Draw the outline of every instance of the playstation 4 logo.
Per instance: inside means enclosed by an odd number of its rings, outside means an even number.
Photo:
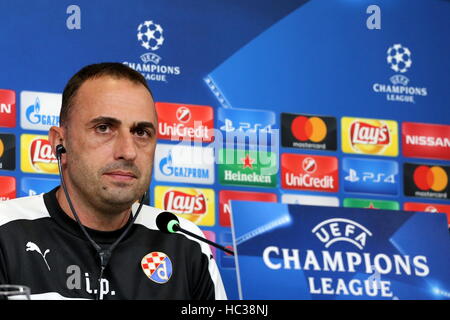
[[[357,172],[353,169],[349,169],[349,176],[348,174],[345,178],[346,181],[352,182],[356,182],[360,180],[360,179],[357,174]]]
[[[276,123],[275,113],[270,111],[249,109],[225,108],[218,108],[218,127],[223,134],[227,144],[234,145],[235,143],[239,145],[270,145],[277,142],[278,129]]]
[[[369,194],[392,195],[398,195],[399,181],[398,177],[399,173],[398,164],[396,161],[349,158],[344,158],[342,167],[344,174],[344,191],[348,192]]]

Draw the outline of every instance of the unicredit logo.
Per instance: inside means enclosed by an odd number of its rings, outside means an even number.
[[[446,171],[442,168],[438,166],[429,167],[429,166],[422,165],[417,167],[414,171],[413,178],[415,184],[420,190],[425,191],[432,190],[438,192],[443,191],[447,187],[448,181],[448,177]]]
[[[186,213],[193,214],[205,214],[207,210],[207,206],[206,197],[202,193],[190,194],[180,191],[172,190],[167,192],[164,196],[164,208],[175,213],[182,214]]]
[[[176,114],[177,119],[181,122],[184,123],[188,122],[191,118],[191,112],[189,108],[183,106],[179,108],[178,107]]]
[[[317,168],[317,164],[315,160],[312,158],[305,158],[302,163],[302,167],[305,172],[309,173],[313,173],[315,172]]]
[[[308,188],[320,189],[322,190],[333,189],[335,188],[334,183],[334,178],[331,176],[325,176],[321,178],[315,177],[308,174],[302,174],[296,175],[292,174],[286,174],[286,186],[292,186]]]
[[[336,192],[338,191],[338,166],[336,157],[318,156],[311,156],[292,154],[282,154],[281,160],[282,168],[282,187],[288,189]]]
[[[212,131],[214,125],[213,108],[208,106],[188,105],[183,105],[172,103],[162,103],[158,102],[156,105],[158,116],[158,135],[160,139],[167,140],[172,140],[189,139],[197,141],[209,142],[213,140]]]

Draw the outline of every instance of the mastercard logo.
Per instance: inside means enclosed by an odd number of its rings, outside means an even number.
[[[327,127],[325,122],[321,118],[317,117],[310,117],[310,118],[303,116],[298,116],[292,121],[291,126],[291,131],[294,137],[300,141],[305,141],[320,142],[324,140],[327,135]]]
[[[3,155],[4,151],[5,147],[4,149],[4,144],[2,140],[0,138],[0,159]]]
[[[443,191],[447,187],[448,183],[448,177],[446,172],[442,167],[437,166],[430,167],[423,165],[417,167],[414,171],[413,175],[413,179],[415,184],[419,189],[423,191],[432,190],[438,192]]]

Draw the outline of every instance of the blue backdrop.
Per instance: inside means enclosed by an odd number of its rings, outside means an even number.
[[[440,0],[291,0],[287,1],[265,0],[172,0],[88,1],[6,0],[0,2],[0,138],[4,147],[0,148],[0,200],[43,192],[59,184],[54,170],[28,163],[35,135],[46,135],[47,127],[57,113],[58,100],[68,79],[84,65],[104,61],[122,62],[141,72],[147,79],[157,101],[185,105],[211,106],[214,111],[214,127],[221,132],[261,132],[270,134],[271,147],[276,155],[276,187],[245,185],[239,182],[223,184],[218,180],[223,169],[216,165],[213,184],[153,180],[150,188],[151,204],[163,202],[154,191],[156,186],[187,187],[186,196],[199,195],[204,187],[212,190],[203,222],[199,219],[199,225],[212,239],[231,246],[231,230],[223,216],[229,214],[226,204],[221,202],[221,191],[259,192],[276,195],[277,201],[316,202],[355,206],[403,208],[410,203],[422,206],[420,210],[449,212],[448,168],[450,157],[450,105],[448,97],[450,78],[450,46],[448,39],[450,28],[450,1]],[[435,139],[425,149],[439,148],[438,156],[410,158],[403,157],[402,127],[410,122],[444,125],[435,133],[426,128],[414,135]],[[333,177],[334,189],[304,188],[306,172],[323,182],[324,176],[313,169],[324,159],[315,156],[336,157],[338,165]],[[352,144],[344,135],[356,124],[379,131],[388,125],[389,139],[377,145]],[[230,298],[238,298],[233,257],[217,252],[216,257]],[[295,187],[285,188],[281,159],[282,154],[309,155],[306,169],[286,162],[286,174],[299,178]],[[404,163],[426,166],[434,180],[420,190],[414,175],[404,175]],[[302,148],[282,145],[277,130],[294,130],[291,140],[306,135]],[[305,129],[281,123],[281,113],[294,114],[300,122],[309,119]],[[333,131],[336,136],[335,150],[319,146]],[[344,157],[349,164],[356,159],[369,160],[344,170]],[[45,120],[33,125],[31,114],[46,115]],[[241,173],[258,165],[247,158]],[[370,166],[373,160],[388,160],[390,165]],[[368,138],[366,129],[352,138]],[[251,111],[226,112],[229,108]],[[344,121],[344,117],[353,119],[351,124]],[[15,102],[11,102],[11,92],[15,94]],[[42,93],[58,94],[49,97]]]

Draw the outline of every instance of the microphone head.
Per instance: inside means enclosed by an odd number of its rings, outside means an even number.
[[[156,219],[156,224],[159,230],[165,233],[175,233],[174,227],[175,225],[179,225],[179,221],[178,217],[174,214],[170,212],[166,211],[159,213]]]

